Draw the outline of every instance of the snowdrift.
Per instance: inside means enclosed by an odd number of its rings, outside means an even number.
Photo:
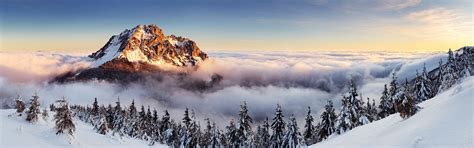
[[[366,148],[371,147],[401,147],[405,148],[414,147],[448,147],[452,148],[456,147],[474,147],[473,137],[474,133],[473,112],[474,88],[474,75],[463,80],[460,84],[456,85],[444,92],[431,99],[418,105],[423,108],[420,112],[409,118],[404,121],[397,113],[380,120],[363,126],[357,127],[347,133],[340,135],[335,135],[317,144],[310,146],[315,148],[324,147],[328,147],[332,148],[337,147],[343,148],[352,147],[362,147]]]
[[[70,138],[65,135],[55,135],[56,131],[54,128],[54,121],[49,120],[45,121],[40,119],[39,123],[33,124],[28,122],[22,117],[18,117],[14,109],[9,109],[7,110],[0,110],[0,148],[30,148],[35,147],[42,148],[65,147],[85,147],[89,148],[94,147],[106,148],[111,147],[124,147],[131,148],[150,147],[146,141],[128,138],[120,138],[116,136],[98,134],[91,125],[75,119],[76,131],[73,138]],[[167,147],[169,146],[156,144],[151,147]],[[52,119],[52,112],[50,112],[49,119]]]

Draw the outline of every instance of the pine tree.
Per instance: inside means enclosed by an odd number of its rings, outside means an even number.
[[[417,107],[415,102],[410,92],[410,89],[408,81],[406,80],[403,91],[401,91],[399,95],[400,97],[400,99],[395,102],[395,108],[397,112],[399,112],[401,117],[405,119],[413,115],[418,111],[418,107]]]
[[[113,130],[113,128],[114,122],[113,124],[114,116],[114,110],[111,105],[110,103],[105,111],[106,120],[108,123],[109,129]]]
[[[142,104],[140,112],[137,114],[139,114],[138,125],[138,138],[142,139],[143,140],[149,140],[149,136],[147,129],[149,124],[148,123],[149,119],[148,118],[147,112],[146,112],[144,107]]]
[[[106,134],[109,132],[109,126],[107,121],[105,115],[99,115],[100,117],[99,116],[99,121],[95,128],[99,134],[105,135]]]
[[[200,147],[207,147],[211,145],[211,139],[213,130],[210,122],[209,118],[204,119],[206,120],[206,128],[204,129],[204,133],[201,138],[199,143]]]
[[[456,57],[458,65],[458,74],[459,78],[463,78],[466,77],[471,76],[471,61],[468,54],[468,50],[467,48],[463,48],[459,51],[462,51],[462,54],[461,54]]]
[[[301,138],[301,133],[300,135],[299,129],[297,125],[296,118],[293,116],[290,117],[287,127],[289,127],[288,128],[284,137],[283,147],[288,148],[294,148],[299,147],[300,142]]]
[[[316,142],[316,138],[315,134],[318,134],[313,132],[315,132],[313,124],[314,120],[313,116],[311,114],[311,109],[308,105],[308,110],[307,115],[305,119],[305,128],[303,134],[304,140],[306,145],[311,145],[315,143]]]
[[[227,141],[227,145],[230,147],[239,147],[240,144],[238,142],[238,133],[237,129],[238,130],[233,119],[229,122],[229,124],[226,128],[225,138]]]
[[[352,113],[351,115],[351,109],[349,103],[350,105],[349,99],[348,99],[344,96],[342,101],[342,105],[340,113],[337,118],[336,121],[335,127],[338,134],[340,134],[344,133],[349,130],[356,126],[352,119],[354,118],[353,115]]]
[[[443,80],[443,75],[444,71],[443,62],[441,58],[440,61],[439,60],[438,65],[437,72],[432,84],[433,85],[432,88],[433,91],[431,96],[435,96],[439,93],[438,92]]]
[[[200,126],[196,121],[195,113],[194,110],[191,110],[191,120],[192,120],[190,128],[187,132],[189,133],[190,137],[187,142],[189,147],[197,147],[199,143],[199,140],[201,136]]]
[[[321,115],[321,122],[319,123],[318,130],[319,130],[318,135],[318,139],[322,140],[327,138],[329,136],[336,132],[335,125],[336,119],[337,117],[333,105],[332,101],[329,100],[327,104],[325,105],[325,109]]]
[[[221,147],[230,147],[228,143],[227,137],[227,133],[221,130],[220,132],[219,139],[221,143]],[[225,130],[227,130],[226,128]]]
[[[378,116],[381,118],[384,118],[388,116],[389,115],[394,113],[393,104],[393,102],[392,102],[389,94],[388,93],[387,85],[384,85],[384,91],[382,93],[382,97],[381,95],[379,107],[380,111]]]
[[[171,128],[171,123],[170,116],[167,110],[165,110],[161,120],[160,126],[160,130],[159,131],[162,135],[162,143],[167,143],[168,145],[170,137],[172,137],[174,132],[172,126]]]
[[[128,110],[128,113],[129,115],[126,120],[127,121],[126,124],[128,126],[124,127],[126,128],[125,132],[126,131],[130,137],[138,137],[140,129],[139,124],[139,117],[137,115],[137,110],[135,106],[134,100],[132,100],[132,102]]]
[[[114,107],[113,120],[113,135],[117,134],[121,137],[124,136],[125,132],[124,124],[125,122],[124,114],[120,104],[120,99],[117,99],[116,106]]]
[[[25,109],[25,104],[22,99],[20,95],[19,94],[16,100],[15,99],[16,104],[15,106],[17,114],[18,112],[20,117],[22,114],[21,114]]]
[[[75,125],[72,119],[72,113],[66,100],[63,97],[63,99],[56,101],[60,104],[60,108],[56,108],[56,113],[54,117],[55,121],[55,127],[57,131],[56,134],[61,134],[65,133],[71,136],[72,136],[75,130]]]
[[[364,105],[363,99],[361,94],[360,97],[360,101],[359,99],[360,105],[359,111],[358,126],[367,124],[371,122],[369,111],[370,103],[367,103],[368,106],[364,106],[363,103]],[[368,101],[368,98],[367,99]]]
[[[395,73],[393,73],[392,77],[392,81],[390,83],[390,88],[388,93],[390,97],[390,100],[392,105],[391,109],[394,109],[390,111],[390,114],[392,114],[396,112],[394,106],[394,102],[396,102],[399,98],[399,93],[400,95],[399,85],[397,81],[397,78]]]
[[[362,108],[361,105],[361,101],[356,97],[358,96],[357,89],[355,84],[352,80],[349,84],[349,89],[348,96],[343,96],[342,103],[341,112],[339,115],[335,126],[338,133],[340,134],[345,132],[357,126],[364,124],[362,121],[364,121],[361,115]]]
[[[371,99],[367,98],[367,104],[368,108],[367,109],[369,113],[369,118],[370,122],[371,122],[375,121],[379,119],[376,105],[375,104],[375,100],[372,99],[372,104],[370,104],[370,100]]]
[[[221,133],[217,126],[215,122],[213,122],[211,128],[211,135],[209,139],[210,141],[209,140],[209,145],[206,146],[208,147],[215,148],[224,146],[222,145],[220,137]]]
[[[27,116],[26,120],[33,123],[37,122],[39,117],[40,111],[40,104],[38,98],[39,100],[39,96],[35,93],[35,95],[31,97],[33,97],[33,99],[31,99],[30,106],[27,112],[26,111]]]
[[[192,118],[189,117],[189,110],[187,107],[184,112],[184,116],[182,120],[182,122],[184,125],[181,132],[181,136],[180,141],[181,145],[185,147],[189,147],[191,146],[193,141],[192,137],[193,131],[194,126]]]
[[[97,98],[94,98],[94,101],[92,106],[91,115],[96,116],[100,115],[99,114],[99,107],[98,103]]]
[[[47,108],[44,108],[42,113],[42,117],[44,121],[48,121],[48,118],[49,116]]]
[[[239,114],[239,126],[238,131],[239,143],[244,147],[248,147],[252,146],[252,142],[253,136],[252,138],[253,133],[252,130],[251,125],[253,122],[252,118],[249,116],[248,111],[247,105],[245,101],[241,104],[241,108]]]
[[[448,54],[448,59],[442,74],[440,86],[438,90],[438,93],[440,93],[446,90],[452,86],[456,83],[459,77],[457,74],[458,74],[457,68],[456,66],[456,62],[453,55],[453,53],[450,48]]]
[[[268,118],[265,118],[264,122],[263,120],[263,124],[257,134],[258,139],[255,143],[257,147],[269,147],[271,143],[270,139],[271,137],[269,132],[270,130],[270,126],[268,122]]]
[[[419,103],[423,101],[427,100],[432,97],[433,92],[432,91],[431,81],[428,77],[425,64],[424,64],[422,73],[420,74],[422,75],[418,75],[418,70],[417,73],[417,78],[415,78],[415,84],[414,91],[416,96],[415,97],[415,103]]]
[[[161,142],[162,138],[162,135],[160,131],[160,125],[161,121],[159,121],[158,113],[156,109],[153,109],[153,116],[151,120],[151,130],[150,128],[151,134],[151,145],[152,145],[156,142]]]
[[[272,136],[271,137],[271,147],[282,147],[283,141],[284,140],[285,128],[286,124],[284,120],[283,121],[284,116],[282,112],[281,106],[278,103],[277,106],[275,116],[271,125],[273,132]]]

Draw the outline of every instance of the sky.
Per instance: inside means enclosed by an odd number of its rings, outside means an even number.
[[[1,0],[0,5],[0,51],[61,51],[90,52],[100,49],[112,35],[118,34],[139,24],[156,24],[164,30],[166,35],[173,34],[190,38],[197,42],[198,46],[205,51],[222,50],[253,50],[320,51],[343,50],[418,51],[418,50],[445,51],[449,48],[455,49],[468,45],[474,45],[473,30],[473,2],[469,0],[327,0],[253,0],[246,1],[226,0],[202,0],[198,1],[176,0],[80,0]]]

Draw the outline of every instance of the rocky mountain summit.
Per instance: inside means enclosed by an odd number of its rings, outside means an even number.
[[[124,81],[138,79],[144,76],[155,75],[159,75],[164,72],[158,67],[161,65],[170,65],[178,67],[192,67],[205,60],[208,59],[208,55],[200,50],[195,42],[187,38],[173,35],[165,36],[162,29],[152,23],[151,25],[139,25],[131,29],[127,29],[118,35],[112,36],[104,46],[97,51],[88,56],[91,62],[91,67],[77,71],[67,73],[55,78],[52,82],[63,82],[79,80],[89,80],[93,79],[104,80],[115,80]]]
[[[112,36],[104,46],[96,52],[88,56],[96,60],[93,66],[98,67],[104,64],[108,64],[112,61],[131,62],[146,64],[161,64],[166,63],[178,66],[192,66],[208,58],[207,54],[201,51],[195,42],[187,38],[181,37],[177,37],[173,35],[165,36],[161,28],[153,24],[151,25],[138,25],[132,29],[123,31],[121,34]]]

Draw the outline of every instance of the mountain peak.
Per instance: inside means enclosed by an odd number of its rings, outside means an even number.
[[[164,64],[171,64],[177,66],[193,66],[202,61],[208,58],[207,54],[201,51],[195,42],[187,38],[181,37],[177,37],[173,35],[165,36],[161,28],[154,24],[148,25],[138,25],[131,29],[127,29],[118,35],[113,35],[104,46],[96,52],[88,56],[95,60],[93,66],[98,67],[102,66],[105,64],[117,63],[117,61],[133,63],[151,64],[155,65]]]

